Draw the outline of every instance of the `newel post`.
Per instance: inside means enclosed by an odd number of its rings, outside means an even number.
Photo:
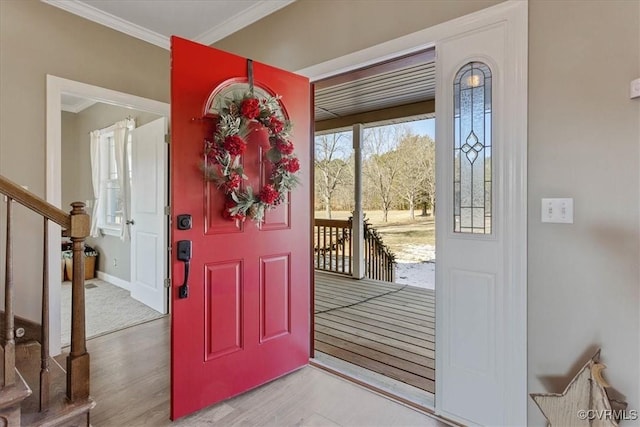
[[[73,247],[73,273],[72,282],[71,349],[67,359],[67,396],[70,401],[89,398],[90,388],[90,358],[86,348],[85,324],[84,253],[85,240],[90,230],[90,216],[84,211],[85,204],[81,202],[71,203],[73,208],[70,214],[70,225],[69,234]]]

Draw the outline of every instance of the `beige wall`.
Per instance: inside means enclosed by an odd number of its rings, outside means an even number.
[[[104,128],[128,117],[133,118],[139,127],[160,117],[154,114],[102,103],[97,103],[77,114],[62,112],[62,206],[69,206],[72,201],[85,201],[93,199],[93,190],[91,182],[90,151],[89,133],[94,130]],[[98,270],[126,281],[130,281],[130,240],[123,241],[117,236],[106,235],[99,238],[88,238],[86,243],[99,251]]]
[[[603,360],[609,367],[605,374],[612,384],[627,397],[631,409],[640,409],[640,257],[639,238],[640,100],[629,100],[629,81],[640,76],[640,2],[633,0],[553,1],[531,0],[529,8],[529,146],[528,341],[528,387],[531,392],[562,391],[577,364],[581,363],[593,348],[602,346]],[[398,37],[486,6],[489,2],[375,1],[317,1],[301,0],[216,44],[216,46],[291,70],[299,69]],[[540,220],[541,197],[574,197],[576,222],[572,225],[542,224]],[[529,424],[542,426],[546,423],[537,408],[532,404],[529,408]]]
[[[582,363],[594,347],[601,346],[603,360],[608,367],[604,374],[612,385],[626,396],[631,409],[640,410],[640,336],[639,239],[640,99],[629,100],[629,82],[640,76],[640,1],[616,1],[556,2],[536,1],[530,2],[529,81],[529,279],[528,283],[529,325],[529,389],[543,392],[548,385],[552,391],[562,391],[579,357]],[[541,197],[574,197],[575,221],[574,225],[540,224],[540,201]],[[530,419],[541,425],[545,424],[533,404],[530,408]],[[554,382],[547,377],[559,377]]]
[[[559,390],[580,358],[595,346],[602,346],[607,378],[628,399],[631,409],[640,409],[640,272],[639,226],[640,100],[628,100],[629,81],[640,76],[640,2],[636,1],[530,1],[529,114],[529,297],[529,391]],[[0,7],[0,172],[43,193],[44,131],[44,75],[49,73],[163,101],[168,101],[168,53],[35,1],[2,1]],[[300,0],[215,45],[292,71],[392,39],[488,6],[496,1],[322,1]],[[574,225],[540,224],[540,197],[574,197],[576,213]],[[21,248],[24,264],[40,239],[30,236]],[[529,424],[543,426],[544,421],[536,408],[530,407]],[[545,377],[556,377],[557,381],[548,383]]]
[[[0,174],[28,187],[38,195],[44,196],[45,184],[44,170],[45,160],[45,75],[49,74],[165,102],[169,102],[169,55],[168,51],[122,34],[35,0],[0,0]],[[42,235],[35,232],[26,234],[14,246],[16,283],[30,284],[31,287],[22,286],[17,296],[16,313],[33,320],[39,319],[41,264],[41,250]],[[15,226],[28,230],[41,230],[41,220],[32,215],[18,215]],[[0,274],[5,267],[0,266]]]
[[[482,0],[462,1],[440,0],[419,1],[415,0],[300,0],[234,34],[216,43],[215,47],[289,70],[294,71],[397,38],[501,2],[503,0]]]

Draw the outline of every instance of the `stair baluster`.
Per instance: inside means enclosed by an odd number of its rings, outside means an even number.
[[[5,313],[4,354],[4,373],[3,384],[5,388],[15,384],[15,350],[14,327],[13,300],[14,288],[13,277],[13,273],[12,214],[13,198],[7,197],[6,220],[6,249],[5,258],[6,262],[5,267]]]
[[[67,397],[72,402],[89,397],[90,371],[90,358],[86,348],[85,323],[84,254],[85,238],[89,235],[90,223],[89,215],[84,210],[84,203],[75,201],[72,205],[70,230],[69,234],[72,241],[73,259],[72,302],[72,308],[71,351],[67,358]]]
[[[49,403],[50,375],[49,374],[49,274],[48,251],[48,219],[44,216],[43,225],[44,233],[43,256],[43,276],[42,293],[41,332],[41,359],[40,382],[39,411],[47,410]]]

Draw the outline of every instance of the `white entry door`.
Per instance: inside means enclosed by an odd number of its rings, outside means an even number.
[[[167,122],[165,118],[161,118],[137,128],[133,132],[131,151],[132,180],[131,191],[131,223],[130,227],[131,243],[131,296],[157,311],[163,314],[167,313],[168,290],[165,286],[164,279],[168,277],[166,269],[167,247],[167,228],[165,210],[167,203],[167,169],[168,152],[165,136],[167,129]]]
[[[437,59],[437,95],[436,102],[438,157],[437,217],[436,322],[437,326],[436,385],[436,412],[467,425],[524,425],[526,421],[527,390],[526,385],[526,70],[526,7],[513,3],[505,6],[497,16],[478,14],[458,27],[455,34],[436,43]]]

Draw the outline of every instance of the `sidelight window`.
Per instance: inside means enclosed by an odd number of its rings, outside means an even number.
[[[454,80],[454,145],[453,149],[454,167],[454,232],[467,233],[491,234],[492,230],[492,87],[492,73],[488,66],[481,62],[470,62],[459,70]]]

